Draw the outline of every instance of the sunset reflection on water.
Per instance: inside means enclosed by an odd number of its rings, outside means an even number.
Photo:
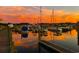
[[[77,42],[78,38],[77,40],[78,35],[77,37],[77,32],[74,28],[73,30],[63,33],[61,33],[63,34],[59,36],[55,36],[54,33],[55,32],[48,31],[47,34],[49,35],[45,36],[41,36],[41,40],[43,40],[47,41],[51,43],[54,43],[62,47],[67,48],[70,50],[77,51],[79,51],[79,47],[77,43],[79,42]],[[24,39],[21,39],[21,34],[19,34],[14,32],[12,33],[13,41],[15,46],[21,46],[27,48],[38,48],[38,41],[39,43],[38,37],[38,33],[34,33],[30,32],[27,34],[29,34],[28,38]]]

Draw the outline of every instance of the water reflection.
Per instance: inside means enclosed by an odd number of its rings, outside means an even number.
[[[77,32],[74,28],[73,30],[63,33],[61,33],[63,34],[59,36],[55,36],[54,33],[55,32],[52,32],[48,31],[48,36],[46,37],[42,37],[42,40],[45,40],[51,43],[53,43],[65,48],[76,52],[79,52],[79,48],[78,43],[77,39],[78,41],[77,37],[78,39]],[[50,35],[49,36],[49,34],[50,34]]]
[[[12,32],[12,36],[15,47],[16,45],[17,50],[21,50],[17,52],[37,52],[38,52],[39,48],[38,50],[38,35],[37,32],[34,36],[32,32],[29,32],[28,35],[29,35],[28,38],[23,39],[21,38],[21,34],[14,32]],[[22,50],[23,50],[24,51],[22,51]]]
[[[79,48],[78,44],[77,40],[78,41],[77,37],[78,38],[77,34],[78,36],[76,29],[73,29],[73,30],[63,33],[61,33],[63,34],[58,36],[54,35],[56,33],[49,31],[47,32],[47,36],[41,36],[41,40],[44,40],[49,42],[52,43],[56,44],[67,49],[77,52],[79,52]],[[38,33],[32,33],[31,31],[27,34],[29,34],[28,38],[24,39],[21,39],[21,34],[14,32],[13,31],[12,36],[14,43],[14,44],[16,47],[20,46],[25,48],[29,48],[33,50],[33,48],[34,48],[36,52],[36,48],[38,50],[39,46],[38,48],[38,41],[39,43],[38,38]]]

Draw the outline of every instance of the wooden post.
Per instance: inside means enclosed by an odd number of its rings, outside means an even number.
[[[79,21],[76,25],[77,35],[77,43],[79,46]]]
[[[79,30],[78,32],[78,46],[79,44]]]
[[[16,50],[14,44],[12,40],[12,32],[10,28],[9,28],[7,24],[8,32],[8,36],[10,48],[9,46],[9,52],[13,52],[11,53],[16,52]]]
[[[79,29],[77,27],[77,43],[79,46]]]

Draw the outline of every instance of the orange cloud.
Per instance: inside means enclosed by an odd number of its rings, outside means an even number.
[[[78,20],[71,15],[66,15],[64,19],[66,23],[67,22],[76,23],[77,21]]]
[[[66,22],[77,23],[75,22],[79,21],[79,13],[77,12],[70,12],[62,10],[56,10],[44,9],[44,8],[40,11],[43,11],[41,13],[41,17],[40,19],[40,15],[39,11],[41,10],[38,10],[38,13],[36,12],[37,10],[32,7],[25,7],[27,8],[23,7],[17,7],[19,6],[15,7],[17,6],[11,7],[13,6],[9,7],[0,7],[0,17],[3,21],[8,22],[17,23],[18,22],[22,22],[35,23],[40,23],[38,22],[47,23],[56,22],[57,23]],[[52,21],[51,19],[52,17]],[[41,19],[41,21],[39,20]],[[6,10],[7,10],[7,11],[6,12]],[[26,11],[27,11],[27,12],[26,13]],[[29,13],[29,11],[30,11],[30,12]]]

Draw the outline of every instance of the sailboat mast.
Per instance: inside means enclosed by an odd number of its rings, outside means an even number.
[[[52,9],[52,11],[51,22],[52,26],[54,23],[54,9]],[[51,39],[55,40],[54,39],[54,36],[52,37],[53,34],[51,32]],[[53,18],[52,19],[52,17],[53,17]]]

